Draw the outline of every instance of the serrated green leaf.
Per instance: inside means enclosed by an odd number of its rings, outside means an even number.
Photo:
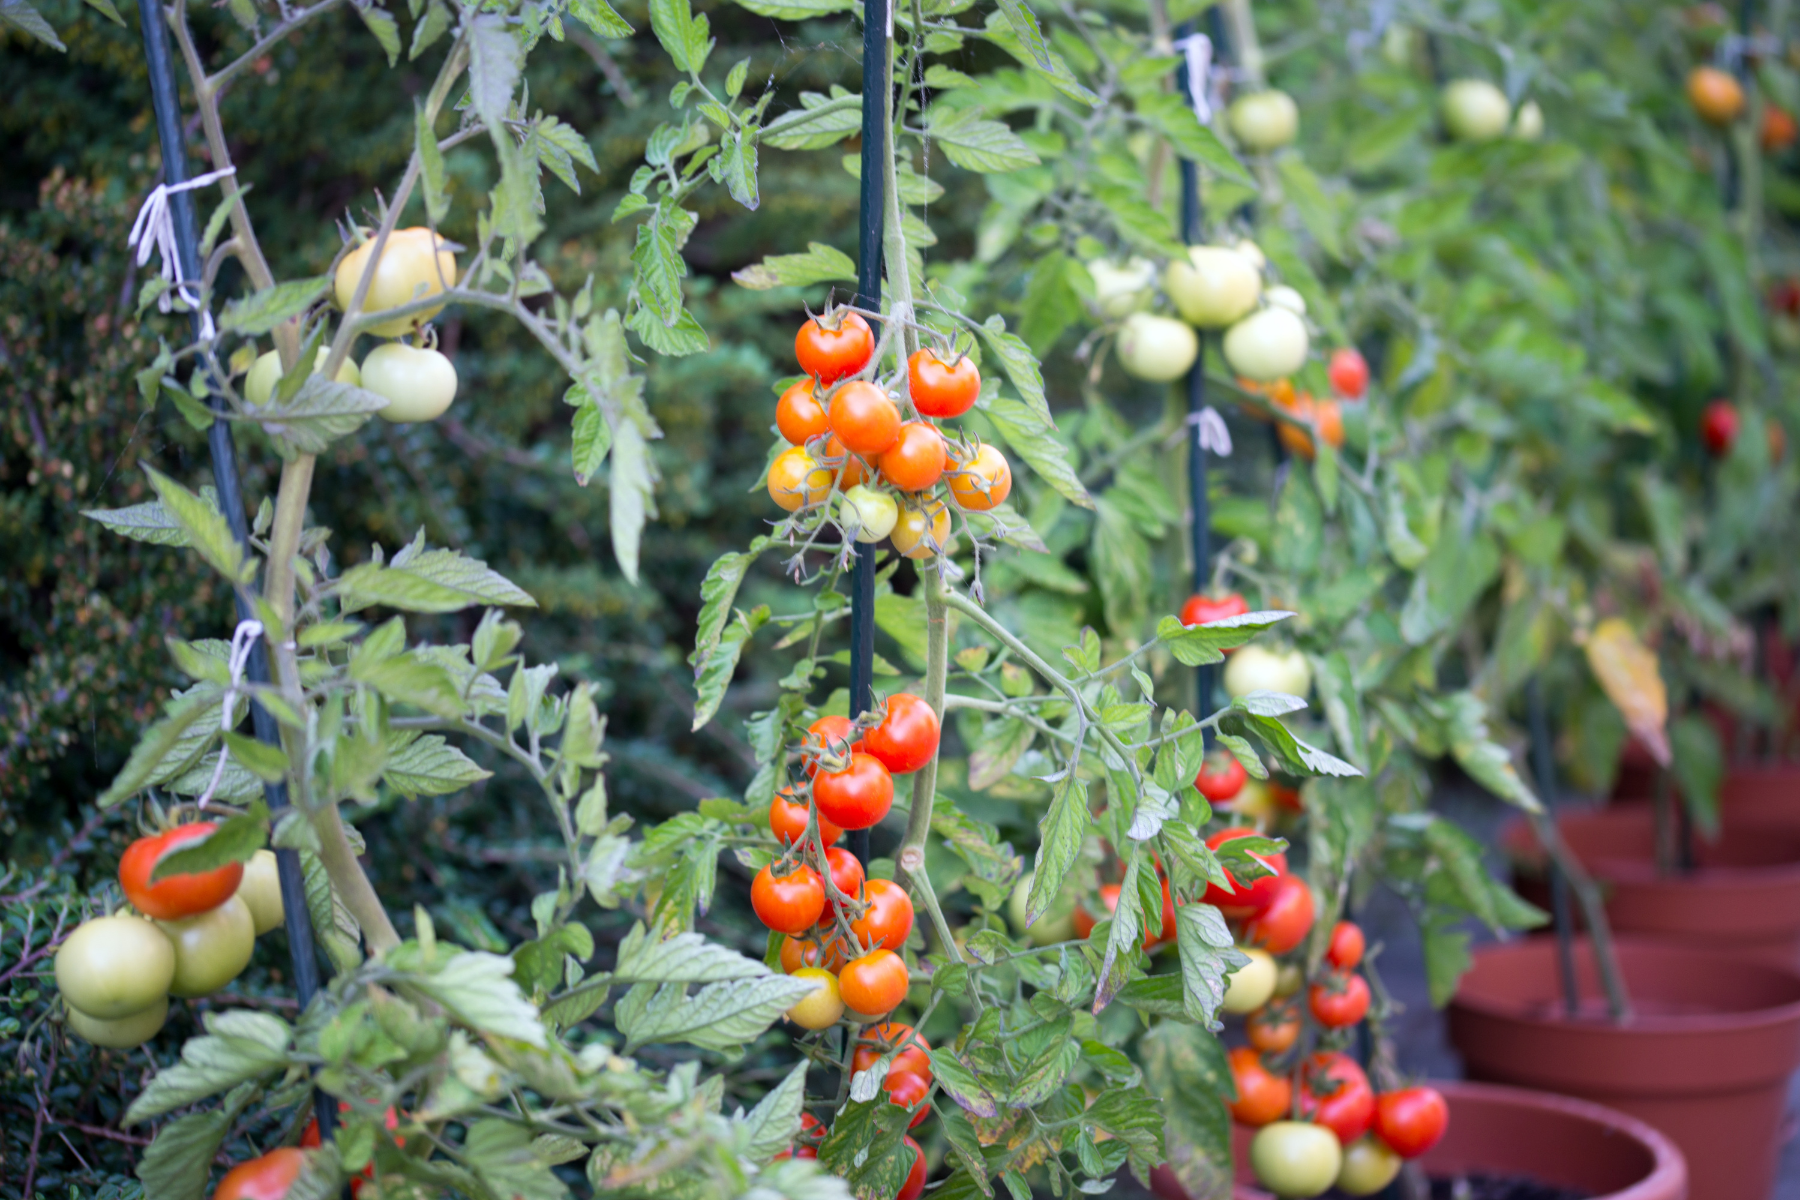
[[[786,111],[764,126],[759,139],[762,144],[785,150],[823,149],[837,143],[861,128],[861,96],[855,95],[828,98],[816,93],[801,93],[802,108]]]
[[[207,1034],[187,1041],[182,1048],[180,1061],[159,1071],[130,1106],[119,1123],[127,1127],[247,1082],[286,1069],[291,1032],[286,1022],[271,1014],[246,1010],[206,1013],[203,1018]]]
[[[225,517],[212,503],[146,465],[145,470],[165,512],[181,526],[190,544],[206,562],[233,584],[246,584],[254,576],[255,560],[245,556],[243,548],[232,534]]]
[[[480,560],[470,558],[452,549],[401,551],[388,565],[365,563],[346,572],[336,581],[343,612],[356,612],[377,605],[413,612],[438,613],[455,611],[481,604],[536,607],[535,599]]]
[[[724,1050],[750,1043],[799,1000],[814,989],[811,980],[769,975],[706,985],[690,996],[685,984],[638,984],[615,1004],[615,1024],[627,1040],[627,1053],[639,1046],[657,1042],[684,1042],[705,1049]]]
[[[967,170],[985,174],[1005,173],[1036,165],[1042,160],[1007,124],[981,117],[978,109],[938,107],[930,110],[927,119],[928,132],[933,143],[954,164]]]
[[[331,276],[318,276],[279,284],[226,304],[219,318],[220,332],[255,336],[269,333],[285,322],[296,318],[325,296],[331,284]]]
[[[443,795],[456,792],[492,775],[438,735],[425,735],[390,753],[382,772],[383,779],[398,792],[409,797]]]
[[[768,256],[760,262],[733,273],[732,278],[743,287],[755,290],[763,290],[780,286],[805,286],[823,282],[840,281],[856,282],[857,276],[855,264],[847,255],[833,247],[819,242],[809,242],[806,253]]]

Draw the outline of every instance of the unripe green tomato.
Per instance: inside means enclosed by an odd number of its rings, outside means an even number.
[[[853,532],[857,541],[871,544],[879,542],[890,535],[899,519],[899,506],[893,494],[860,484],[846,490],[841,497],[840,519],[845,527]]]
[[[1297,134],[1299,115],[1295,101],[1286,93],[1278,89],[1270,89],[1241,96],[1234,100],[1227,111],[1227,120],[1231,132],[1243,146],[1253,152],[1264,153],[1292,144]]]
[[[1258,691],[1279,692],[1304,698],[1311,689],[1311,668],[1305,654],[1298,649],[1276,650],[1254,643],[1240,648],[1232,654],[1226,666],[1223,681],[1226,692],[1234,698]]]
[[[1153,301],[1156,276],[1155,265],[1142,257],[1133,257],[1121,263],[1102,258],[1093,259],[1085,265],[1095,285],[1095,306],[1102,317],[1115,320],[1122,319],[1147,307]]]
[[[1351,1196],[1370,1196],[1382,1191],[1394,1180],[1402,1167],[1402,1159],[1396,1152],[1372,1135],[1365,1135],[1344,1148],[1342,1164],[1335,1182],[1337,1189]]]
[[[116,915],[87,920],[66,939],[55,955],[55,973],[58,989],[68,1003],[96,1020],[115,1020],[143,1012],[167,995],[176,970],[178,956],[170,940],[153,923],[136,916]]]
[[[258,850],[244,866],[244,871],[236,896],[242,899],[251,912],[257,937],[283,925],[285,916],[276,855],[270,850]]]
[[[1278,1121],[1262,1127],[1252,1141],[1250,1153],[1251,1164],[1258,1182],[1284,1200],[1301,1200],[1320,1195],[1334,1183],[1342,1163],[1342,1151],[1335,1134],[1323,1126],[1306,1122]]]
[[[1516,139],[1526,141],[1536,141],[1542,136],[1544,129],[1544,119],[1542,109],[1535,100],[1527,100],[1519,106],[1513,120],[1511,134]]]
[[[193,998],[211,994],[235,979],[249,963],[253,952],[256,933],[254,918],[243,900],[234,895],[222,905],[194,916],[175,921],[158,921],[157,925],[175,946],[175,974],[168,991],[172,996]]]
[[[1186,374],[1198,357],[1199,343],[1194,330],[1182,321],[1141,311],[1127,318],[1120,329],[1117,342],[1118,357],[1124,370],[1135,378],[1153,382],[1169,382]]]
[[[1303,296],[1294,288],[1284,285],[1275,285],[1265,290],[1264,299],[1269,306],[1285,309],[1299,316],[1305,317],[1307,309]]]
[[[1288,308],[1271,306],[1256,311],[1230,327],[1224,336],[1222,348],[1228,364],[1237,375],[1259,382],[1272,382],[1294,375],[1304,366],[1309,345],[1308,333],[1301,317]]]
[[[112,1019],[96,1018],[65,1002],[65,1018],[70,1031],[93,1045],[114,1049],[131,1049],[141,1045],[156,1035],[166,1022],[169,1006],[168,995],[162,995],[143,1011]]]
[[[1249,256],[1234,249],[1218,246],[1189,247],[1186,258],[1172,259],[1164,273],[1164,288],[1183,319],[1198,328],[1221,328],[1232,324],[1251,312],[1261,294],[1260,270]]]
[[[432,420],[444,413],[455,398],[458,382],[455,368],[449,359],[438,351],[392,342],[377,347],[363,360],[362,369],[363,387],[390,401],[378,414],[393,423],[412,423]]]
[[[437,294],[456,282],[456,259],[441,238],[437,239],[428,227],[417,227],[390,232],[361,309],[365,313],[376,313]],[[334,276],[334,294],[339,309],[347,310],[374,247],[373,236],[342,258]],[[443,308],[441,304],[421,312],[365,327],[361,331],[384,337],[398,337],[421,326]]]
[[[1273,997],[1280,972],[1274,960],[1267,951],[1251,948],[1243,951],[1251,961],[1227,977],[1227,989],[1222,1006],[1224,1012],[1236,1014],[1248,1014],[1262,1007]]]
[[[251,405],[261,406],[269,402],[282,376],[280,357],[277,351],[270,351],[259,356],[246,375],[244,386],[245,396]],[[360,386],[361,376],[356,364],[346,356],[335,378],[337,382]],[[321,345],[316,352],[312,374],[320,373],[329,357],[329,349]]]
[[[1305,977],[1301,967],[1293,963],[1281,964],[1279,969],[1274,994],[1276,998],[1287,998],[1297,994],[1304,987]]]
[[[1016,934],[1035,946],[1045,946],[1071,940],[1076,936],[1075,919],[1075,897],[1067,891],[1060,893],[1036,922],[1028,927],[1026,921],[1029,909],[1029,895],[1035,872],[1026,872],[1017,882],[1009,897],[1008,906],[1009,921]]]
[[[1460,79],[1446,85],[1441,96],[1441,107],[1446,127],[1453,137],[1463,141],[1486,142],[1506,133],[1511,117],[1510,105],[1501,89],[1486,80]]]

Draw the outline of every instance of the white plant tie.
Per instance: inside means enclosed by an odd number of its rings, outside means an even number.
[[[235,167],[229,167],[205,174],[175,185],[159,184],[154,188],[141,206],[128,237],[128,249],[137,249],[136,262],[139,267],[146,265],[153,251],[160,255],[159,275],[171,285],[158,299],[159,311],[166,313],[172,311],[172,293],[179,293],[183,301],[202,314],[202,340],[213,340],[215,332],[210,313],[200,309],[199,280],[185,280],[180,277],[179,256],[168,197],[175,192],[194,190],[235,174]]]
[[[249,619],[240,622],[234,631],[227,659],[230,682],[223,696],[221,712],[221,733],[229,733],[232,729],[235,704],[242,690],[244,673],[250,655],[257,640],[263,636],[264,626],[259,621]],[[229,749],[222,737],[219,755],[212,778],[198,802],[200,809],[207,806],[221,783],[224,769],[229,758]]]
[[[1210,81],[1213,51],[1213,44],[1206,34],[1194,33],[1173,43],[1173,48],[1185,54],[1188,74],[1188,89],[1196,116],[1202,125],[1210,125],[1213,118]]]
[[[1228,428],[1220,414],[1212,406],[1207,406],[1201,412],[1187,416],[1187,423],[1195,428],[1196,443],[1200,449],[1210,451],[1223,459],[1232,455],[1232,441]]]

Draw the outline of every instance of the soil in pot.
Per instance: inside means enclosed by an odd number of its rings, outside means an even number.
[[[1571,850],[1606,891],[1606,912],[1614,931],[1675,941],[1701,948],[1726,948],[1752,954],[1778,965],[1800,966],[1800,824],[1789,827],[1762,825],[1747,819],[1729,819],[1715,842],[1696,840],[1696,868],[1664,875],[1656,867],[1654,814],[1647,805],[1616,805],[1603,810],[1564,813],[1557,824]],[[1527,899],[1547,907],[1547,886],[1530,877],[1534,866],[1541,874],[1543,855],[1529,826],[1520,819],[1502,833],[1503,845],[1519,865],[1518,888]]]
[[[1526,1177],[1493,1175],[1478,1172],[1452,1179],[1436,1178],[1430,1181],[1430,1200],[1592,1200],[1592,1193],[1548,1185]]]
[[[1576,956],[1583,1007],[1573,1019],[1563,1014],[1554,941],[1529,939],[1479,950],[1449,1009],[1449,1035],[1470,1077],[1583,1097],[1634,1116],[1664,1132],[1685,1153],[1694,1200],[1762,1200],[1772,1191],[1788,1078],[1800,1062],[1800,973],[1728,953],[1622,938],[1617,950],[1636,1013],[1629,1024],[1617,1026],[1599,1015],[1599,988],[1589,947],[1580,942]]]

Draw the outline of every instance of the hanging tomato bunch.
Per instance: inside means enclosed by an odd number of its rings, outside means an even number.
[[[130,1050],[154,1037],[166,1021],[170,997],[193,998],[210,995],[235,979],[250,962],[255,938],[283,924],[284,913],[274,854],[259,850],[247,863],[231,862],[215,868],[154,878],[156,867],[166,856],[205,840],[217,829],[212,822],[195,822],[135,840],[121,858],[117,878],[131,910],[84,921],[56,952],[55,975],[70,1030],[94,1045]]]
[[[1366,947],[1363,931],[1351,921],[1334,924],[1318,967],[1301,1004],[1302,966],[1292,962],[1273,972],[1246,966],[1231,978],[1237,1001],[1228,993],[1225,1011],[1243,1013],[1246,1044],[1231,1051],[1228,1060],[1238,1097],[1229,1107],[1234,1121],[1257,1129],[1249,1157],[1258,1180],[1281,1197],[1313,1197],[1332,1187],[1351,1196],[1370,1196],[1389,1186],[1404,1161],[1424,1154],[1444,1135],[1449,1111],[1441,1094],[1426,1086],[1398,1087],[1378,1093],[1356,1058],[1335,1048],[1370,1015],[1372,995],[1369,980],[1362,972]],[[1309,898],[1305,925],[1312,924]]]
[[[876,359],[876,338],[862,314],[841,307],[805,321],[795,337],[795,355],[805,376],[786,389],[776,405],[776,428],[789,445],[770,463],[765,484],[772,500],[787,512],[829,512],[827,501],[837,492],[835,519],[847,536],[869,545],[887,539],[906,558],[929,559],[948,549],[952,523],[949,502],[964,511],[987,512],[1004,503],[1013,488],[1011,466],[994,445],[948,436],[936,422],[968,413],[981,394],[981,376],[973,360],[948,348],[922,347],[907,359],[905,396],[913,415],[903,417],[902,402],[880,382],[862,377]]]

